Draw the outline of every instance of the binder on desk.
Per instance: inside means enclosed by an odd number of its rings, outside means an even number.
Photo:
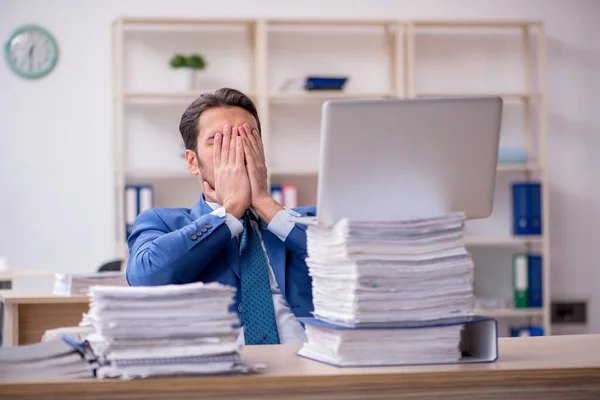
[[[339,325],[314,318],[306,317],[301,317],[297,320],[303,324],[324,328],[331,332],[381,330],[387,330],[420,331],[416,334],[420,337],[423,332],[430,328],[461,326],[459,349],[461,356],[459,360],[451,363],[484,363],[493,362],[498,359],[498,344],[497,321],[492,318],[480,316],[468,316],[429,321],[422,321],[360,325],[352,327]],[[423,365],[446,364],[448,362],[439,362],[434,359],[423,359],[419,360],[391,362],[376,364],[371,361],[343,363],[337,362],[326,354],[322,354],[308,350],[305,344],[297,354],[303,357],[335,366],[342,367],[410,365]],[[420,345],[417,341],[414,345]]]

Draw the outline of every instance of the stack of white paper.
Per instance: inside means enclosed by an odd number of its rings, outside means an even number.
[[[89,378],[93,378],[97,362],[85,355],[91,355],[77,344],[73,345],[60,338],[43,343],[39,343],[14,347],[0,348],[0,380],[35,380]]]
[[[306,325],[307,341],[300,353],[309,356],[322,355],[322,359],[335,364],[370,365],[375,363],[388,364],[393,361],[400,363],[434,360],[445,362],[459,359],[460,325],[432,327],[440,319],[472,316],[474,302],[473,287],[473,262],[463,243],[464,213],[454,213],[438,217],[410,221],[364,222],[341,220],[333,227],[311,226],[307,229],[308,256],[306,260],[313,283],[314,318],[339,327],[355,327],[361,330],[338,330],[312,324]],[[399,328],[397,324],[406,322],[432,322],[428,328],[416,329]]]
[[[462,328],[461,324],[421,328],[402,326],[397,326],[393,328],[379,329],[362,328],[341,330],[332,327],[307,324],[307,342],[300,351],[300,355],[322,361],[330,364],[342,366],[368,366],[414,364],[449,363],[456,362],[461,356],[458,346]]]
[[[98,377],[121,377],[126,379],[162,375],[207,374],[245,372],[249,370],[240,356],[240,347],[237,340],[239,320],[236,314],[229,311],[236,289],[216,283],[204,284],[200,282],[184,285],[172,285],[153,287],[115,287],[95,286],[90,288],[90,309],[83,322],[91,325],[94,332],[86,338],[102,365],[97,372]]]
[[[68,274],[56,273],[53,291],[54,294],[63,295],[86,295],[88,292],[90,287],[95,285],[114,286],[127,286],[126,274],[121,272],[100,272],[98,273],[82,273]]]

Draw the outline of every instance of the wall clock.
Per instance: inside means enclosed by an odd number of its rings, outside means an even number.
[[[19,28],[14,31],[5,44],[5,57],[10,68],[16,73],[24,78],[33,79],[42,77],[49,73],[57,63],[58,57],[58,48],[52,35],[42,27],[34,25],[27,25]]]

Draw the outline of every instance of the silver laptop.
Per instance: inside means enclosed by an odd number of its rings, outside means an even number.
[[[330,225],[344,218],[373,221],[400,220],[429,217],[455,211],[463,211],[468,219],[486,218],[492,213],[503,100],[498,97],[454,98],[395,100],[340,100],[324,102],[322,110],[320,168],[318,184],[317,219],[319,223]]]

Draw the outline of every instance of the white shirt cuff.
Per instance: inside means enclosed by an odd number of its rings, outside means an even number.
[[[288,210],[284,209],[279,211],[273,218],[269,224],[267,229],[278,237],[281,241],[285,242],[287,237],[295,225],[294,220],[294,215]]]
[[[231,237],[238,237],[243,231],[243,226],[242,222],[229,213],[227,213],[223,207],[221,207],[210,213],[212,214],[226,219],[226,224],[231,232]]]

